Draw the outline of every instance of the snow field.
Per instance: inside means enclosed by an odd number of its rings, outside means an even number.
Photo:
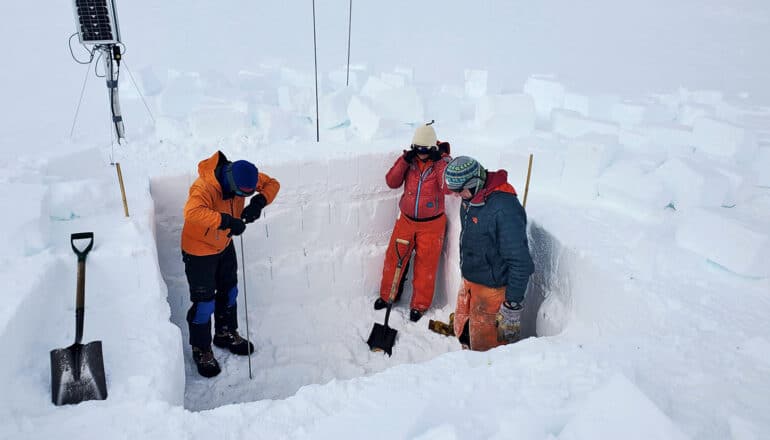
[[[26,414],[7,428],[10,436],[47,433],[61,416],[89,409],[109,414],[121,405],[151,406],[158,414],[132,410],[141,427],[117,424],[95,428],[97,433],[178,433],[181,425],[198,427],[200,436],[212,429],[194,411],[205,410],[206,420],[232,421],[235,411],[256,421],[234,423],[225,432],[244,436],[258,420],[261,432],[302,437],[340,433],[339,422],[360,417],[380,402],[382,392],[409,397],[412,383],[446,405],[455,393],[423,373],[426,367],[462,384],[466,399],[494,415],[511,396],[477,402],[468,393],[484,358],[494,377],[516,390],[530,389],[523,398],[531,407],[511,426],[509,411],[482,436],[493,437],[515,431],[527,438],[578,438],[611,400],[634,401],[635,417],[621,427],[612,411],[596,429],[622,437],[622,429],[652,435],[721,437],[729,432],[760,432],[762,404],[754,394],[710,404],[736,390],[762,389],[767,339],[756,333],[762,318],[743,309],[750,303],[758,315],[764,307],[757,293],[767,288],[767,234],[762,226],[770,205],[763,178],[762,110],[725,102],[721,94],[686,92],[630,101],[614,95],[579,95],[551,77],[533,76],[520,93],[489,93],[483,70],[467,76],[465,91],[446,86],[428,91],[415,85],[411,72],[398,69],[376,75],[358,69],[361,88],[340,89],[339,72],[323,84],[321,145],[297,142],[315,135],[307,75],[265,65],[262,71],[240,72],[237,81],[206,74],[141,70],[142,83],[153,91],[146,98],[160,111],[154,132],[112,155],[123,162],[132,217],[125,220],[107,151],[77,147],[39,163],[29,162],[11,192],[24,194],[22,213],[6,228],[15,252],[3,258],[28,278],[0,317],[4,335],[30,329],[1,343],[11,352],[34,351],[42,358],[18,357],[2,366],[7,377],[23,377],[7,387],[11,393],[34,395],[0,409],[0,415]],[[471,154],[491,169],[505,168],[522,199],[528,151],[535,154],[529,213],[531,246],[537,269],[527,296],[525,334],[545,336],[487,354],[457,353],[457,341],[427,332],[427,319],[448,319],[458,284],[458,200],[447,199],[448,230],[433,309],[416,325],[407,320],[410,282],[390,321],[400,334],[392,359],[366,351],[365,338],[384,313],[371,310],[400,192],[385,187],[383,174],[411,138],[412,126],[428,115],[425,108],[440,108],[455,124],[437,120],[438,138],[451,140],[454,155]],[[253,357],[254,381],[247,380],[247,361],[215,348],[224,371],[216,380],[199,379],[190,360],[185,315],[189,301],[179,250],[182,208],[197,162],[221,145],[229,157],[253,157],[260,169],[282,181],[280,197],[244,235],[250,331],[258,350]],[[47,350],[71,344],[74,283],[61,287],[61,279],[74,278],[74,256],[63,238],[84,228],[95,229],[97,247],[89,258],[85,341],[103,340],[111,407],[90,403],[58,413],[49,404]],[[451,403],[424,425],[408,413],[409,403],[398,414],[405,422],[382,431],[383,436],[467,436],[481,424],[452,419],[466,406]],[[704,334],[723,354],[718,362],[702,366]],[[508,379],[499,365],[539,372]],[[721,297],[738,286],[748,297],[725,304]],[[724,314],[744,319],[726,331],[717,324]],[[52,323],[44,332],[31,331],[39,316]],[[735,365],[741,368],[720,386],[717,379]],[[14,261],[21,256],[36,267],[30,270]],[[395,373],[404,385],[383,385]],[[284,411],[305,414],[287,423]],[[54,298],[35,294],[42,291],[66,292]],[[583,360],[586,368],[563,373]],[[173,415],[175,422],[167,427],[160,419]],[[241,331],[245,334],[245,312],[241,304]],[[546,377],[547,371],[562,371],[560,378]]]

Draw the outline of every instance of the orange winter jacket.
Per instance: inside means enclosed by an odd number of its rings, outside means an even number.
[[[182,250],[189,254],[198,256],[213,255],[221,252],[230,244],[229,229],[222,230],[218,229],[221,223],[221,213],[226,213],[235,218],[240,218],[245,202],[244,197],[235,195],[226,199],[216,175],[219,170],[229,162],[223,153],[217,151],[211,157],[200,162],[198,166],[199,176],[191,186],[189,192],[189,196],[184,208],[184,222],[181,241]],[[263,172],[259,172],[256,190],[266,198],[268,204],[272,203],[280,188],[280,183]]]

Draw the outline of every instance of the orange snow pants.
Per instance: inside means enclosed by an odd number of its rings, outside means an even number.
[[[456,309],[454,319],[454,333],[459,337],[462,333],[467,322],[470,340],[470,349],[476,351],[485,351],[504,344],[498,341],[496,318],[499,309],[505,298],[505,287],[492,288],[463,279],[463,285],[458,293]]]
[[[387,301],[389,297],[393,283],[398,259],[395,246],[399,245],[398,252],[403,257],[402,268],[404,268],[414,250],[415,254],[413,267],[414,271],[413,292],[410,307],[423,312],[430,307],[434,295],[435,279],[441,252],[443,247],[446,225],[446,217],[443,213],[440,217],[427,221],[415,221],[400,213],[394,227],[386,253],[381,282],[380,295],[383,300]],[[397,238],[410,242],[409,250],[405,245],[395,243]],[[401,278],[405,275],[402,271]]]

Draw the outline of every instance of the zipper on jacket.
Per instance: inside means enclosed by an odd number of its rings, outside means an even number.
[[[414,218],[419,218],[418,214],[420,197],[421,189],[424,178],[428,176],[432,170],[433,166],[432,164],[431,166],[424,171],[424,172],[419,175],[418,180],[418,186],[416,196],[414,215]]]

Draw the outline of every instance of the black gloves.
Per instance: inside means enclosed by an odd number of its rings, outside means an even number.
[[[233,235],[237,236],[242,234],[245,230],[246,227],[244,222],[240,219],[235,218],[228,214],[224,213],[220,213],[221,217],[221,221],[220,225],[218,229],[222,230],[231,229],[227,236],[229,237]]]
[[[430,153],[429,154],[429,159],[432,161],[436,162],[442,159],[442,154],[439,150],[435,149],[431,149]]]
[[[258,219],[261,215],[262,209],[267,205],[267,201],[264,195],[259,194],[251,198],[249,205],[244,208],[241,215],[241,219],[246,223],[251,223]]]
[[[444,153],[448,155],[451,154],[450,151],[450,143],[448,142],[437,141],[438,150],[440,153]]]
[[[417,151],[413,149],[408,149],[410,150],[404,150],[403,159],[409,164],[411,164],[414,159],[417,155]]]

